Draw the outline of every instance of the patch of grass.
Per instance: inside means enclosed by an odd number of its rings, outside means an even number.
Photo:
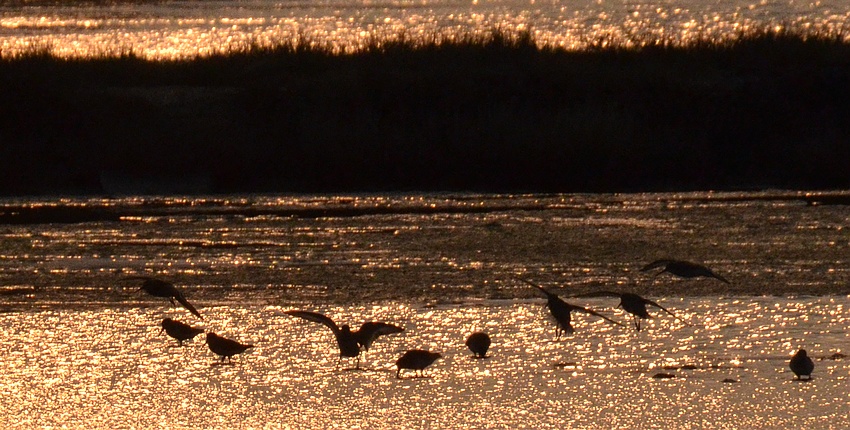
[[[56,58],[44,46],[19,56],[0,56],[0,85],[7,90],[0,104],[0,194],[100,193],[103,171],[147,179],[204,176],[214,192],[376,191],[380,190],[599,191],[783,188],[848,188],[846,160],[850,160],[850,47],[845,34],[765,28],[722,40],[699,39],[684,45],[656,39],[600,40],[583,50],[570,51],[537,45],[529,33],[505,33],[411,38],[404,34],[372,42],[361,49],[337,52],[332,47],[303,38],[268,46],[249,44],[201,58],[151,62],[127,50],[87,59]]]

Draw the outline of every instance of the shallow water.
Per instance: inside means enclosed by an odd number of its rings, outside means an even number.
[[[0,250],[0,306],[147,301],[136,293],[139,285],[123,281],[127,276],[148,275],[166,278],[187,290],[188,295],[209,305],[247,299],[259,304],[318,299],[343,305],[355,301],[413,300],[438,304],[470,299],[535,298],[537,292],[514,279],[519,275],[543,284],[563,287],[571,294],[616,287],[643,293],[689,295],[850,294],[850,239],[845,232],[850,216],[844,205],[806,205],[804,193],[778,191],[757,193],[628,194],[616,195],[477,195],[245,196],[182,198],[118,198],[10,200],[0,201]],[[707,264],[733,284],[657,278],[638,269],[658,258],[679,258]]]
[[[599,39],[662,38],[681,43],[697,37],[731,37],[752,28],[793,26],[798,29],[816,29],[833,32],[845,29],[850,15],[850,3],[838,0],[799,1],[793,0],[687,0],[683,1],[535,0],[332,0],[312,1],[246,0],[81,2],[59,0],[26,5],[0,3],[0,50],[5,53],[18,52],[32,46],[48,47],[61,56],[87,56],[131,50],[142,57],[175,58],[208,54],[251,44],[264,44],[304,37],[315,43],[351,49],[403,33],[409,38],[438,36],[449,38],[466,33],[488,32],[495,28],[505,31],[531,31],[539,43],[576,49]]]
[[[848,353],[848,210],[843,205],[807,205],[807,192],[778,192],[597,195],[460,195],[239,196],[179,198],[18,199],[0,201],[0,352],[0,427],[153,428],[840,428],[850,425],[849,360],[833,355]],[[363,370],[351,370],[351,360],[339,364],[330,329],[283,314],[290,309],[314,310],[355,326],[371,319],[402,325],[407,331],[380,339],[363,358]],[[159,321],[166,315],[257,346],[228,365],[219,365],[200,337],[181,348],[159,331]],[[575,315],[576,334],[556,342],[540,293],[515,278],[519,276],[534,280],[575,304],[596,310],[627,326],[618,327],[591,316]],[[613,298],[567,298],[599,289],[638,292],[676,313],[686,324],[658,311],[638,334]],[[703,262],[733,282],[730,286],[713,279],[682,280],[638,271],[646,262],[667,256]],[[203,322],[162,299],[144,296],[129,276],[152,275],[175,282],[204,315]],[[413,347],[444,353],[422,378],[395,378],[394,360]],[[812,382],[795,382],[786,362],[801,347],[817,359]],[[473,360],[462,342],[474,330],[487,330],[494,340],[490,359]],[[673,375],[670,379],[653,378],[658,372]]]
[[[668,298],[659,301],[692,325],[688,326],[658,313],[640,333],[590,317],[576,316],[576,334],[557,342],[540,300],[478,301],[431,307],[397,302],[359,306],[296,305],[325,312],[340,321],[385,320],[406,327],[406,332],[379,339],[365,357],[359,371],[347,360],[339,366],[330,329],[282,314],[293,306],[231,304],[203,308],[204,322],[193,320],[187,312],[166,306],[104,308],[95,307],[0,313],[0,406],[5,411],[0,426],[96,428],[742,428],[841,428],[850,425],[850,360],[828,358],[847,349],[848,297],[806,297],[794,299],[760,297],[756,298]],[[163,315],[184,320],[256,346],[227,365],[219,365],[200,337],[180,348],[156,328]],[[444,354],[421,378],[405,373],[397,380],[393,362],[409,348],[427,348]],[[812,382],[796,381],[787,366],[789,355],[801,346],[817,359]],[[487,330],[495,341],[487,359],[474,360],[462,343],[473,330]],[[573,299],[628,324],[628,320],[611,299]],[[671,379],[653,378],[658,372],[673,375]]]

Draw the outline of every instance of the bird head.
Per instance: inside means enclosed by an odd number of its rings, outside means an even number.
[[[173,320],[170,318],[164,318],[161,323],[161,329],[160,334],[165,330],[168,325],[173,323]]]

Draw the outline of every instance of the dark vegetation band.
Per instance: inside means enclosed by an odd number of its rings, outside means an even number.
[[[347,54],[303,38],[270,46],[252,45],[205,57],[166,61],[146,60],[128,50],[92,58],[58,58],[45,46],[20,55],[0,54],[0,195],[111,193],[122,184],[145,184],[153,192],[203,192],[500,191],[581,192],[788,188],[849,188],[850,182],[850,44],[842,32],[762,29],[724,39],[702,38],[683,44],[661,39],[597,39],[578,51],[539,46],[529,33],[495,32],[449,39],[397,37],[378,41]]]

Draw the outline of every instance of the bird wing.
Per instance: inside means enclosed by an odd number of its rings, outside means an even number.
[[[199,312],[196,309],[182,294],[178,292],[174,297],[181,305],[192,313],[200,319],[203,319]]]
[[[328,327],[333,331],[336,336],[342,331],[340,329],[334,321],[328,317],[320,313],[308,311],[293,310],[291,311],[285,311],[286,314],[305,319],[314,322],[322,324]]]
[[[597,312],[593,311],[589,309],[578,306],[568,304],[571,310],[573,310],[587,313],[601,318],[612,323],[620,326],[624,327],[626,326],[605,316]]]
[[[374,340],[376,340],[379,336],[393,334],[403,332],[403,328],[388,323],[378,322],[367,322],[362,325],[358,331],[358,341],[367,351]]]
[[[652,262],[644,266],[644,267],[640,269],[641,272],[645,272],[651,270],[661,267],[665,267],[670,263],[674,261],[675,260],[665,259],[660,259]]]
[[[541,286],[530,281],[522,278],[515,278],[517,279],[539,289],[549,297],[551,296],[555,296],[555,294],[549,292]]]
[[[643,301],[647,304],[654,306],[664,311],[672,316],[676,319],[682,322],[687,325],[691,325],[687,322],[686,322],[680,318],[672,312],[655,302],[647,299],[643,298]]]

